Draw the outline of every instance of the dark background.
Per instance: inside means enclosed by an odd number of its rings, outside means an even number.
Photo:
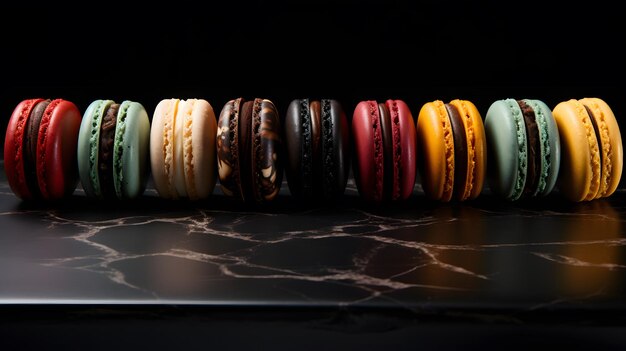
[[[137,9],[118,3],[85,2],[85,6],[6,4],[0,9],[0,132],[4,141],[5,127],[16,104],[27,98],[62,98],[75,102],[82,112],[94,99],[132,100],[141,102],[151,115],[157,103],[163,98],[204,98],[211,103],[218,114],[225,102],[236,97],[272,99],[283,114],[292,98],[325,97],[341,100],[349,117],[359,100],[396,98],[406,100],[416,117],[424,102],[459,98],[473,101],[484,116],[491,102],[504,98],[537,98],[552,106],[569,98],[602,97],[613,109],[623,130],[626,122],[626,103],[623,85],[626,74],[626,27],[619,1],[591,1],[580,4],[570,3],[490,1],[304,1],[209,1],[200,5],[178,1],[164,5],[145,3]],[[129,345],[172,347],[179,343],[223,346],[233,344],[289,349],[294,344],[304,344],[303,349],[340,348],[356,344],[365,348],[385,345],[450,349],[473,345],[476,349],[491,345],[504,345],[511,349],[526,349],[534,345],[583,346],[623,342],[623,330],[550,327],[540,322],[529,327],[466,324],[454,325],[426,324],[421,320],[365,318],[345,324],[336,311],[319,317],[296,313],[304,322],[289,317],[243,311],[238,314],[183,312],[150,311],[138,314],[95,308],[96,312],[54,310],[43,313],[38,305],[26,315],[20,305],[11,313],[3,315],[0,325],[10,342],[44,345],[87,345],[91,348],[112,349],[120,339],[130,341]],[[327,321],[348,327],[343,334],[325,328]],[[240,338],[241,327],[254,332],[253,337]],[[396,324],[410,327],[393,331]]]
[[[541,99],[552,107],[563,100],[593,96],[603,98],[613,109],[621,123],[626,111],[623,88],[626,65],[623,12],[618,9],[618,2],[594,1],[584,5],[519,2],[407,1],[305,1],[291,2],[282,1],[212,1],[200,4],[180,2],[130,8],[113,3],[88,3],[89,7],[55,5],[6,7],[0,11],[0,45],[3,59],[0,68],[0,115],[2,136],[14,107],[23,99],[38,97],[71,99],[83,112],[94,99],[132,100],[141,102],[151,115],[157,103],[164,98],[203,98],[212,103],[217,115],[226,101],[238,97],[272,99],[283,115],[291,99],[305,97],[326,97],[341,100],[349,117],[360,100],[396,98],[406,100],[416,117],[423,103],[433,100],[469,99],[475,103],[483,115],[494,100],[508,97]]]

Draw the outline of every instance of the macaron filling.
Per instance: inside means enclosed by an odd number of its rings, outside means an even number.
[[[113,172],[113,177],[115,192],[118,198],[122,198],[124,193],[124,173],[123,164],[124,142],[124,138],[126,130],[126,125],[127,112],[132,102],[124,101],[119,107],[117,114],[117,119],[114,143]]]
[[[600,126],[598,119],[600,119],[600,123],[603,122],[599,117],[594,114],[593,109],[586,105],[583,105],[585,108],[590,118],[595,134],[599,150],[600,160],[600,175],[601,183],[597,198],[603,196],[606,191],[608,187],[608,181],[610,177],[610,162],[607,162],[607,159],[610,159],[608,154],[610,150],[610,142],[603,144],[602,132],[603,126],[606,131],[606,125]],[[608,140],[608,131],[607,133],[607,137],[603,139]]]
[[[463,198],[465,190],[465,184],[467,180],[468,156],[467,142],[464,124],[463,120],[456,106],[449,104],[444,104],[449,118],[453,136],[454,158],[454,168],[455,172],[453,184],[452,196],[457,199],[461,200]]]
[[[100,125],[100,134],[98,152],[98,162],[97,169],[100,187],[100,192],[103,197],[111,197],[115,194],[115,190],[113,178],[113,166],[115,134],[117,119],[117,115],[120,105],[118,104],[111,104],[105,112]]]
[[[373,199],[377,201],[382,199],[384,176],[384,148],[381,124],[379,115],[380,115],[378,104],[374,101],[369,101],[368,103],[370,118],[370,123],[372,128],[374,155],[374,172],[376,181]]]
[[[220,125],[220,134],[218,134],[218,166],[220,172],[221,185],[223,192],[229,196],[239,196],[243,197],[243,191],[241,187],[241,170],[239,166],[239,151],[240,147],[239,140],[239,117],[242,106],[243,98],[236,98],[232,103],[232,107],[228,104],[224,110],[227,114]],[[226,133],[224,133],[224,129],[226,129]]]
[[[182,131],[182,143],[183,171],[186,195],[191,199],[197,199],[197,193],[194,166],[194,158],[192,141],[193,141],[192,129],[193,121],[192,116],[196,100],[192,99],[188,99],[190,100],[182,101],[184,108],[178,111],[183,115],[178,118],[183,118]]]
[[[33,197],[37,197],[41,194],[38,185],[36,167],[36,158],[37,144],[40,124],[45,110],[52,100],[45,100],[37,103],[32,109],[27,122],[23,140],[24,176],[28,189],[30,189]]]
[[[253,197],[252,178],[253,167],[252,166],[252,153],[254,152],[252,144],[252,127],[253,101],[243,102],[239,113],[239,120],[238,124],[239,128],[238,132],[239,148],[243,151],[239,154],[240,176],[241,197],[245,200],[249,199]]]
[[[393,129],[390,113],[388,107],[383,102],[378,104],[383,146],[383,150],[384,154],[383,159],[383,167],[384,171],[383,182],[383,191],[384,197],[388,199],[391,198],[394,181],[393,173],[394,175],[393,138]]]
[[[301,165],[302,189],[304,196],[311,196],[313,192],[313,138],[312,124],[311,117],[313,108],[309,103],[309,99],[302,99],[299,101],[300,105],[300,109],[299,109],[302,131],[301,156],[302,161]]]
[[[333,195],[336,182],[336,178],[338,175],[335,170],[335,159],[333,155],[334,151],[333,126],[331,108],[331,101],[327,99],[321,99],[321,128],[322,140],[321,144],[322,166],[323,173],[321,178],[323,179],[323,191],[324,197],[328,198]]]
[[[541,173],[541,146],[538,126],[536,122],[535,114],[533,108],[523,100],[517,100],[524,119],[527,144],[527,171],[523,194],[524,195],[534,194],[537,189],[539,177]]]
[[[478,165],[476,147],[475,124],[476,122],[471,114],[466,101],[460,100],[455,100],[449,104],[455,106],[465,123],[466,141],[467,149],[467,178],[465,182],[465,188],[462,194],[459,194],[460,200],[464,200],[472,196],[473,190],[478,179],[477,173]]]
[[[261,142],[261,128],[262,120],[261,116],[262,108],[262,99],[255,99],[252,106],[252,121],[250,139],[251,137],[252,153],[252,168],[250,172],[250,177],[254,180],[251,182],[251,186],[252,197],[258,202],[262,201],[261,189],[273,186],[264,182],[266,180],[262,173],[262,172],[272,169],[267,169],[263,163],[263,146]]]
[[[517,168],[517,172],[515,180],[515,186],[510,197],[511,200],[518,200],[523,193],[526,180],[527,168],[527,159],[528,161],[527,152],[528,147],[527,144],[527,138],[525,128],[525,122],[519,105],[516,100],[510,99],[505,100],[508,105],[515,123],[518,152],[517,158],[518,162]]]
[[[574,100],[572,100],[578,116],[585,130],[587,140],[589,148],[591,164],[591,178],[589,188],[585,196],[585,200],[590,200],[594,199],[599,189],[600,185],[601,162],[599,149],[601,144],[598,141],[598,136],[593,125],[593,114],[589,114],[586,107],[581,102]]]
[[[454,187],[454,176],[455,172],[454,163],[455,158],[454,145],[454,139],[452,129],[450,125],[450,118],[448,117],[448,113],[444,103],[439,100],[433,101],[433,103],[440,121],[441,125],[440,127],[443,133],[444,149],[445,163],[444,161],[443,187],[443,191],[440,199],[444,201],[450,201]]]
[[[398,106],[396,100],[388,100],[386,104],[389,109],[392,129],[393,161],[393,180],[391,198],[395,200],[401,197],[402,156],[402,152],[400,132],[400,119]]]
[[[548,125],[547,116],[543,114],[542,110],[535,101],[529,100],[524,100],[525,104],[530,104],[533,111],[537,128],[540,149],[535,150],[540,153],[536,166],[540,168],[537,171],[537,184],[535,190],[532,194],[534,196],[538,194],[543,194],[546,189],[552,166],[551,158],[553,150],[550,144],[550,137],[548,129]]]

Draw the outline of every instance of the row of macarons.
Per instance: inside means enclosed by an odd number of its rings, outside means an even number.
[[[156,107],[151,117],[141,103],[130,101],[95,100],[81,113],[73,102],[62,99],[26,99],[15,107],[6,131],[4,156],[7,179],[14,193],[22,199],[61,199],[73,193],[79,182],[87,196],[99,199],[131,199],[143,195],[150,176],[159,195],[164,198],[197,200],[210,197],[218,181],[224,195],[252,202],[271,201],[279,194],[284,172],[291,195],[303,199],[331,200],[343,195],[351,169],[360,195],[366,200],[376,202],[402,200],[410,197],[418,180],[427,198],[443,202],[476,199],[488,185],[493,194],[507,200],[545,196],[557,188],[564,197],[575,202],[610,196],[616,189],[621,178],[623,157],[621,136],[615,116],[606,102],[598,98],[573,99],[559,103],[552,109],[538,99],[504,99],[493,102],[484,117],[469,100],[433,101],[424,103],[416,118],[403,100],[363,101],[356,105],[350,122],[340,102],[332,99],[298,99],[292,101],[282,119],[271,100],[238,98],[227,102],[217,116],[209,102],[203,99],[163,99]]]

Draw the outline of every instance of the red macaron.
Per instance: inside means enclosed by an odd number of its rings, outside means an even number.
[[[382,104],[375,101],[362,101],[355,108],[352,121],[353,147],[354,146],[353,168],[356,184],[360,194],[364,199],[376,202],[386,200],[401,200],[406,199],[412,194],[416,179],[416,133],[414,120],[408,106],[402,100],[388,100]]]
[[[74,103],[61,99],[50,100],[42,99],[28,99],[19,103],[14,110],[7,127],[4,148],[5,170],[10,187],[17,196],[25,200],[38,198],[47,199],[58,199],[72,193],[77,186],[78,180],[76,155],[78,134],[81,121],[81,113]]]

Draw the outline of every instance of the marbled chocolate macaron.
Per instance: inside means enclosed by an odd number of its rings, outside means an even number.
[[[235,197],[246,202],[261,202],[270,201],[276,198],[281,188],[283,170],[281,156],[282,141],[281,137],[279,115],[275,106],[270,100],[257,98],[251,101],[246,101],[242,97],[229,101],[225,104],[218,119],[217,140],[217,157],[219,178],[222,191],[226,196]]]

